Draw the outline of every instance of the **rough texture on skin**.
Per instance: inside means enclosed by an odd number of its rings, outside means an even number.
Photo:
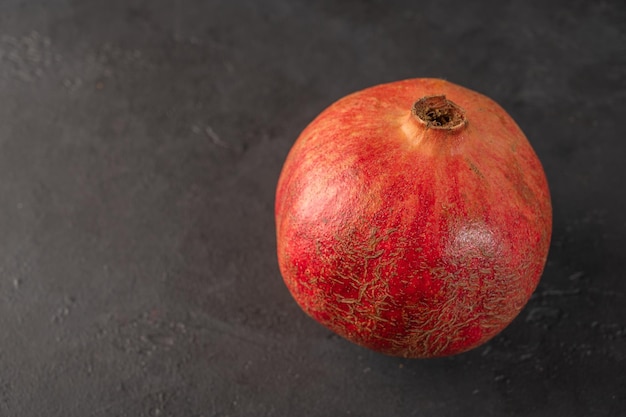
[[[480,345],[497,334],[516,317],[537,285],[547,257],[551,232],[551,202],[542,166],[521,130],[499,105],[483,95],[439,79],[414,79],[371,87],[343,98],[322,112],[301,134],[287,157],[278,184],[275,204],[279,266],[286,284],[303,310],[325,326],[353,342],[387,354],[408,357],[435,357],[459,353]],[[435,128],[419,119],[412,110],[417,100],[431,96],[443,96],[464,111],[465,125],[453,129]]]

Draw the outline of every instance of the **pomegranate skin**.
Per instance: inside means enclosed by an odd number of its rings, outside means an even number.
[[[538,284],[548,254],[552,224],[552,211],[548,185],[540,162],[520,128],[496,102],[478,93],[440,79],[412,79],[375,86],[346,96],[327,108],[302,132],[286,158],[277,186],[275,206],[278,262],[285,284],[302,309],[321,324],[354,343],[389,355],[417,358],[439,357],[460,353],[481,345],[503,330],[520,312]]]

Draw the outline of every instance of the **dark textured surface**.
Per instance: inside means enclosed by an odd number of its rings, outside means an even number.
[[[611,416],[626,415],[626,286],[625,275],[626,219],[624,116],[626,97],[626,5],[620,1],[517,2],[249,1],[3,0],[0,5],[0,416]],[[553,244],[543,280],[531,302],[510,327],[484,347],[453,358],[413,361],[380,356],[336,338],[300,312],[281,281],[275,260],[273,210],[274,187],[285,155],[301,129],[322,109],[345,94],[383,81],[435,75],[483,92],[500,103],[519,122],[543,162],[551,186],[554,208]]]

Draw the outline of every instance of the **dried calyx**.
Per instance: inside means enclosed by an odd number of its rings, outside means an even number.
[[[465,125],[466,123],[465,113],[462,108],[446,98],[445,95],[440,95],[436,96],[430,96],[424,97],[417,101],[413,104],[412,114],[416,117],[429,128],[449,130],[456,129]]]

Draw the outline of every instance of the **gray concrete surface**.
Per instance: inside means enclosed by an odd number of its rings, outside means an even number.
[[[626,109],[626,4],[621,1],[296,1],[70,0],[3,0],[0,4],[0,416],[72,416],[360,416],[626,416],[626,282],[625,278],[626,219],[624,116]],[[285,155],[301,129],[322,109],[346,93],[386,81],[423,76],[442,77],[485,93],[499,102],[519,122],[544,164],[555,204],[553,243],[543,280],[529,305],[506,331],[478,350],[446,359],[415,361],[380,356],[337,338],[301,313],[282,282],[276,265],[273,211],[274,187]]]

